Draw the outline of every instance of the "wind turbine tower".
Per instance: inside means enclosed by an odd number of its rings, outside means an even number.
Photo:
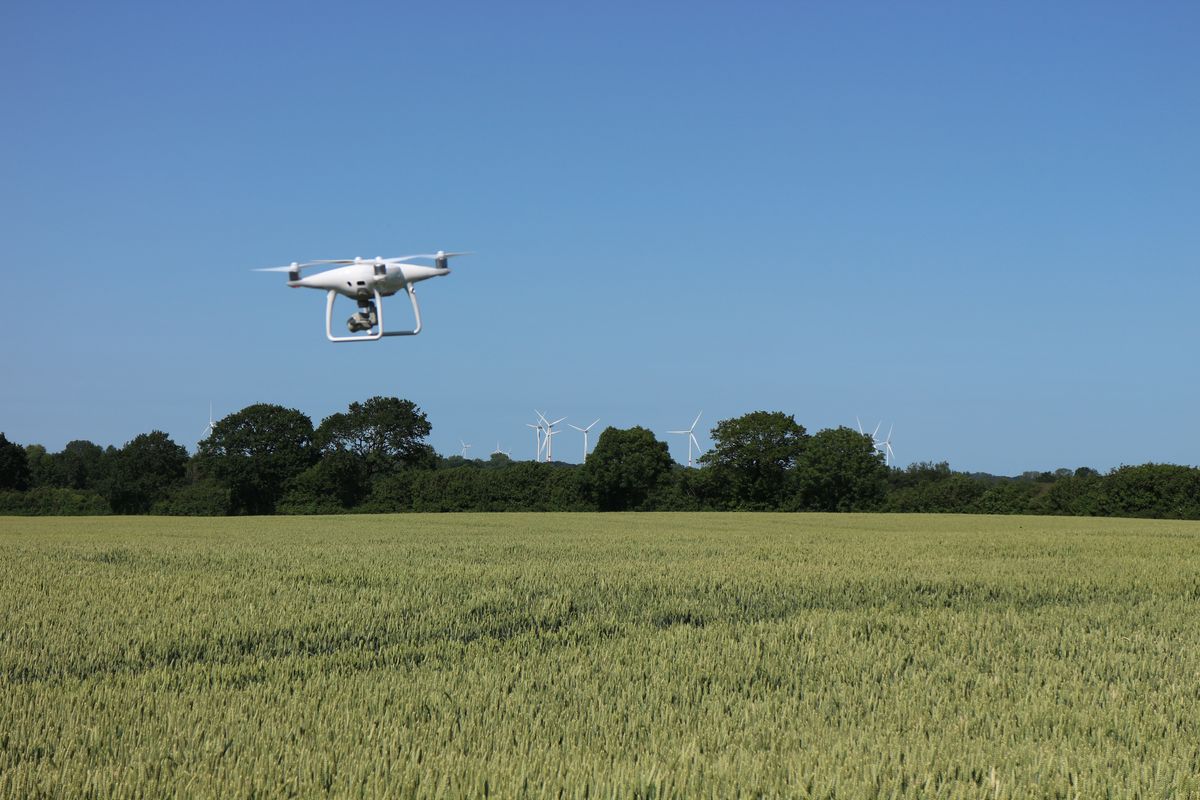
[[[540,423],[534,424],[526,423],[526,426],[535,430],[536,449],[535,461],[540,461],[541,459],[543,445],[542,438],[543,429]]]
[[[583,433],[583,460],[585,463],[588,452],[588,433],[593,426],[599,422],[598,418],[585,428],[581,428],[572,424],[569,426],[574,429]]]
[[[201,442],[202,441],[210,436],[214,429],[213,408],[211,401],[210,402],[210,411],[208,423],[200,438]]]
[[[699,444],[694,435],[694,430],[698,422],[702,415],[702,410],[697,416],[689,429],[668,431],[669,434],[684,435],[687,437],[688,449],[688,467],[693,466],[693,444],[698,454],[701,450]]]
[[[547,420],[543,414],[535,409],[536,413],[545,427],[544,433],[546,457],[545,459],[548,464],[552,461],[552,437],[562,431],[554,431],[554,426],[559,424],[565,420],[565,416],[552,422]]]

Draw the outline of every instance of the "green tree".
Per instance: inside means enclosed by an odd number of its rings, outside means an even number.
[[[25,490],[30,486],[30,471],[27,452],[23,447],[9,441],[4,434],[0,432],[0,489]]]
[[[648,499],[647,506],[657,511],[698,511],[703,509],[702,487],[704,479],[711,470],[705,469],[689,469],[679,464],[672,464],[671,473],[659,485]]]
[[[437,462],[433,448],[424,441],[431,431],[431,426],[425,414],[411,401],[397,398],[376,396],[362,402],[351,402],[347,412],[333,414],[322,421],[315,434],[315,442],[323,456],[335,452],[349,452],[365,460],[372,475],[387,473],[403,468],[430,468]]]
[[[892,490],[905,489],[927,483],[932,483],[947,480],[954,474],[947,461],[941,462],[921,462],[913,463],[904,469],[892,469],[889,475],[889,483]]]
[[[795,471],[796,507],[808,510],[836,512],[874,510],[880,506],[886,494],[888,469],[883,462],[883,456],[874,446],[871,437],[845,427],[821,430],[809,439]]]
[[[200,443],[198,456],[204,473],[210,474],[229,488],[231,509],[234,513],[269,514],[273,512],[288,482],[306,470],[314,462],[316,453],[312,445],[313,429],[310,418],[299,411],[272,404],[254,404],[218,421],[209,437]]]
[[[490,469],[506,469],[511,467],[515,462],[508,454],[500,452],[493,452],[487,461],[483,462],[483,466]]]
[[[114,512],[120,514],[136,514],[148,512],[154,503],[165,498],[183,479],[188,459],[187,450],[172,441],[166,433],[158,431],[136,436],[116,453],[109,469],[105,494]]]
[[[73,440],[66,445],[61,453],[54,455],[58,467],[57,471],[63,481],[66,488],[85,490],[100,488],[104,481],[105,466],[104,461],[104,449],[88,440]]]
[[[1200,519],[1200,470],[1187,466],[1148,463],[1136,466],[1122,466],[1112,471],[1102,479],[1100,498],[1101,513],[1106,516],[1139,517],[1174,519]]]
[[[280,503],[279,510],[284,513],[337,513],[357,506],[364,500],[370,489],[366,460],[348,451],[335,451],[325,455],[289,483],[286,493]]]
[[[583,468],[581,477],[583,490],[592,498],[600,511],[640,510],[646,508],[648,499],[659,489],[662,482],[669,477],[673,463],[666,443],[657,440],[652,432],[642,427],[623,429],[609,427],[602,432],[594,450],[589,455]]]
[[[789,474],[802,457],[808,438],[805,428],[794,420],[794,416],[779,412],[757,411],[719,422],[710,432],[715,446],[699,460],[712,468],[717,485],[722,487],[726,502],[731,507],[752,510],[775,509],[785,503],[788,492]]]
[[[61,487],[65,484],[60,474],[59,476],[57,462],[44,446],[39,444],[29,444],[25,448],[29,473],[29,487]]]
[[[1096,516],[1101,515],[1105,480],[1098,472],[1089,468],[1080,468],[1072,477],[1059,480],[1052,484],[1040,499],[1036,507],[1037,513],[1056,514],[1075,516]]]

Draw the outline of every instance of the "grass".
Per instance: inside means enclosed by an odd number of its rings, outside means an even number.
[[[0,796],[373,797],[1196,797],[1200,789],[1200,523],[1101,519],[864,515],[469,515],[216,519],[106,518],[0,518]]]

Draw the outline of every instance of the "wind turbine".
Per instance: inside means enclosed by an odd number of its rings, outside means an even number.
[[[526,423],[526,426],[534,429],[536,442],[536,452],[535,461],[540,461],[543,447],[542,436],[542,428],[540,423],[534,424]]]
[[[885,466],[890,466],[894,458],[894,454],[891,443],[892,434],[894,427],[894,423],[890,426],[887,438],[878,444],[885,455]]]
[[[583,461],[585,461],[588,453],[588,433],[593,426],[598,423],[599,419],[597,419],[585,428],[581,428],[572,424],[569,426],[574,429],[583,433]]]
[[[506,455],[511,459],[511,452],[505,451],[501,449],[499,440],[497,440],[497,445],[495,450],[490,454],[493,456],[500,454]]]
[[[687,436],[688,450],[688,465],[690,468],[693,464],[692,448],[694,443],[697,453],[701,450],[699,444],[694,435],[694,429],[699,420],[702,415],[702,410],[697,416],[689,429],[668,431],[669,434],[683,435]]]
[[[210,411],[208,424],[200,438],[201,441],[209,437],[214,429],[214,425],[212,405],[210,400]]]
[[[886,440],[878,440],[876,436],[882,424],[881,420],[870,435],[874,449],[885,455],[885,465],[890,465],[890,460],[894,455],[891,450],[891,436],[892,430],[890,429]],[[860,418],[856,417],[860,434],[866,435],[862,427]]]
[[[552,437],[562,431],[556,431],[552,428],[566,419],[565,416],[552,422],[548,421],[543,414],[535,409],[535,412],[545,426],[544,434],[545,438],[546,462],[549,463],[552,461]]]
[[[468,454],[468,450],[473,446],[467,443],[463,440],[460,439],[460,443],[462,446],[462,450],[461,454],[464,459],[466,459]]]
[[[872,443],[878,446],[879,442],[875,438],[878,431],[881,426],[882,422],[880,421],[871,435]],[[861,435],[866,435],[863,429],[860,418],[856,417],[856,421],[858,425],[858,429]]]

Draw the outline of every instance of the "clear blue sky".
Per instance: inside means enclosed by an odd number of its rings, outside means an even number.
[[[193,449],[213,401],[218,417],[256,402],[285,403],[315,420],[375,394],[409,397],[429,413],[438,450],[456,453],[463,437],[484,457],[499,441],[517,457],[530,457],[532,408],[582,424],[683,428],[703,408],[701,428],[753,409],[787,410],[812,431],[840,424],[894,422],[898,461],[949,460],[954,468],[998,472],[1157,461],[1200,462],[1200,379],[1196,351],[1200,290],[1200,7],[1193,3],[603,3],[59,3],[12,4],[0,16],[2,347],[0,351],[0,427],[12,440],[57,448],[77,437],[115,445],[157,428]],[[441,248],[474,250],[449,276],[421,285],[424,334],[370,345],[332,345],[323,338],[323,296],[249,270],[296,260],[412,253]],[[556,455],[578,459],[578,433],[556,437]],[[669,437],[676,458],[686,458],[683,437]]]

